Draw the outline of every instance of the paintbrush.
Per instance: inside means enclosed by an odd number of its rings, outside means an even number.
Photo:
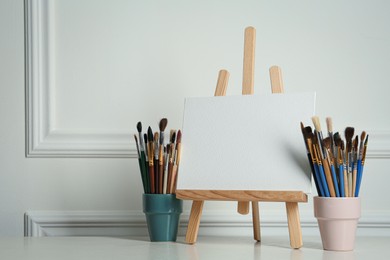
[[[165,194],[167,193],[167,189],[168,185],[167,186],[168,172],[168,167],[169,157],[170,149],[170,145],[167,145],[165,150],[164,159],[164,169],[163,186],[163,193]]]
[[[363,175],[363,171],[365,160],[367,148],[368,143],[368,139],[369,135],[368,134],[365,138],[364,142],[362,155],[361,158],[361,163],[357,165],[360,166],[358,170],[358,175],[359,177],[357,181],[357,185],[355,195],[357,197],[359,196],[360,186],[361,186],[361,182]],[[361,139],[361,143],[363,143],[363,139]],[[365,135],[365,132],[364,133]],[[363,133],[362,134],[363,136]]]
[[[326,180],[326,179],[323,166],[322,163],[321,155],[320,154],[320,150],[317,137],[313,134],[312,138],[313,144],[313,154],[313,159],[316,163],[318,169],[320,182],[322,186],[323,192],[323,196],[328,197],[330,197],[330,194],[328,184]]]
[[[168,167],[167,186],[167,194],[170,194],[171,192],[172,175],[173,167],[174,163],[173,162],[175,154],[175,146],[176,132],[171,130],[172,135],[171,136],[170,148],[169,155]]]
[[[357,178],[357,169],[358,145],[358,135],[356,135],[354,140],[353,143],[352,153],[353,155],[353,162],[352,179],[353,180],[352,187],[352,197],[355,197],[356,188]]]
[[[148,148],[149,166],[149,172],[150,182],[151,192],[152,194],[156,193],[155,187],[155,183],[154,164],[154,155],[153,157],[154,150],[153,133],[151,127],[150,128],[149,126],[147,135],[148,139]]]
[[[134,134],[134,137],[136,145],[138,157],[139,167],[140,168],[141,178],[144,190],[144,193],[147,193],[146,182],[145,178],[144,163],[142,160],[140,150],[140,148],[138,143],[138,139],[136,134]]]
[[[174,163],[172,171],[171,184],[171,193],[175,193],[176,192],[176,188],[177,176],[180,162],[181,156],[181,141],[182,135],[180,130],[178,130],[176,140],[176,149],[175,154]]]
[[[311,135],[313,134],[310,126],[306,127],[305,128],[302,122],[300,122],[301,128],[302,133],[306,149],[307,156],[315,184],[319,196],[322,196],[323,193],[321,192],[322,188],[319,184],[318,176],[318,172],[316,172],[316,171],[312,157],[311,146],[312,146]],[[310,141],[310,145],[309,143]]]
[[[366,132],[364,131],[362,131],[360,141],[359,152],[357,166],[357,180],[355,193],[355,197],[358,197],[358,190],[360,189],[361,179],[362,177],[361,172],[362,160],[364,148],[364,144],[366,136]]]
[[[139,142],[139,148],[140,162],[141,160],[140,165],[142,165],[141,169],[142,173],[145,183],[145,193],[149,193],[150,191],[149,184],[149,180],[147,170],[147,153],[145,152],[145,148],[146,146],[143,141],[142,130],[142,123],[140,122],[138,122],[136,126],[138,132]]]
[[[313,172],[313,178],[315,182],[316,189],[319,196],[325,196],[325,191],[324,193],[323,185],[321,182],[321,180],[318,165],[316,160],[317,160],[314,154],[313,147],[313,141],[314,135],[312,132],[304,134],[307,136],[306,140],[309,151],[309,158],[311,161],[312,166],[313,164],[313,169],[312,174]]]
[[[330,144],[330,149],[332,152],[332,153],[334,157],[336,153],[335,150],[335,144],[333,134],[333,125],[332,118],[330,117],[326,117],[326,122],[328,133],[328,138],[329,136],[331,141]]]
[[[332,142],[330,137],[327,137],[323,139],[323,142],[325,150],[325,160],[329,163],[331,176],[333,181],[333,184],[335,192],[336,197],[340,197],[340,194],[338,186],[338,181],[334,165],[334,157],[331,148],[331,142]]]
[[[323,143],[323,137],[321,129],[320,121],[318,116],[313,116],[312,119],[312,121],[314,125],[315,129],[315,133],[317,137],[318,143],[318,145],[320,149],[320,154],[322,160],[324,157],[324,151],[322,141]]]
[[[154,148],[154,166],[155,184],[155,189],[156,193],[161,193],[159,189],[159,136],[158,132],[155,132],[154,135],[154,140],[153,144]]]
[[[342,150],[342,141],[340,137],[341,136],[334,134],[335,147],[337,151],[337,165],[339,180],[339,189],[340,195],[341,197],[345,197],[346,195],[345,191],[344,174],[343,157]]]
[[[348,197],[349,192],[348,177],[347,172],[347,168],[345,154],[344,149],[345,151],[345,145],[343,140],[341,143],[341,151],[343,158],[343,171],[344,183],[345,193],[345,197]]]
[[[346,145],[345,154],[347,170],[348,180],[348,188],[349,192],[348,197],[352,197],[352,182],[353,184],[352,177],[352,139],[354,135],[354,128],[352,127],[347,127],[345,130],[345,135]]]
[[[159,145],[159,188],[161,193],[164,193],[164,132],[168,122],[169,121],[165,118],[164,118],[160,120],[159,125],[160,134]]]
[[[339,150],[338,148],[340,147],[340,141],[342,141],[341,137],[339,133],[340,132],[336,132],[335,134],[334,132],[333,139],[335,147],[334,156],[337,163],[338,154]]]
[[[147,182],[147,193],[151,193],[151,183],[149,169],[149,155],[148,157],[149,151],[148,147],[147,134],[145,133],[144,132],[143,137],[145,150],[144,153],[145,157],[144,164],[145,174]]]

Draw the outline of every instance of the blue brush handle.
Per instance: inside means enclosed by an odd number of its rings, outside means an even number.
[[[340,164],[339,169],[339,173],[340,189],[340,193],[341,197],[345,197],[344,180],[344,169],[343,164]]]
[[[319,196],[324,196],[324,191],[320,177],[318,166],[317,164],[314,164],[314,171],[315,179],[317,179],[317,191]]]
[[[331,171],[333,182],[335,189],[336,197],[340,197],[339,187],[335,170],[333,163],[331,166]]]
[[[355,197],[358,197],[361,184],[362,176],[362,174],[364,166],[362,165],[362,161],[360,160],[358,160],[357,167],[357,179],[355,193]]]
[[[325,197],[330,197],[330,194],[325,177],[324,170],[322,165],[318,165],[320,176],[320,177],[323,187]]]

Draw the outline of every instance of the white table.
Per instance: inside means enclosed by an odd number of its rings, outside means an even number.
[[[304,237],[304,247],[299,250],[290,249],[288,238],[282,237],[263,237],[263,243],[256,243],[249,237],[211,237],[198,237],[198,242],[194,245],[184,244],[184,238],[179,238],[177,243],[167,242],[150,243],[147,238],[120,238],[98,237],[52,237],[30,238],[17,237],[11,238],[0,238],[0,260],[26,259],[49,260],[90,259],[98,260],[145,259],[194,259],[214,259],[237,259],[241,260],[252,259],[332,259],[338,260],[363,259],[375,260],[382,259],[390,259],[390,237],[357,237],[355,250],[350,252],[338,252],[324,251],[319,237]]]

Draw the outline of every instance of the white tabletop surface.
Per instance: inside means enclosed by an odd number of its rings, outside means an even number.
[[[64,260],[73,259],[92,259],[96,260],[103,259],[108,260],[137,259],[203,259],[237,259],[241,260],[250,259],[331,259],[339,260],[366,259],[390,259],[390,237],[357,237],[354,251],[346,252],[338,252],[324,251],[319,237],[305,237],[303,249],[295,250],[290,248],[288,238],[283,237],[264,237],[262,243],[255,243],[250,237],[211,237],[199,237],[197,243],[193,245],[184,244],[184,238],[178,238],[178,242],[149,242],[147,238],[121,238],[99,237],[43,237],[39,238],[7,237],[0,238],[0,260],[27,259],[37,259],[41,260],[52,259]]]

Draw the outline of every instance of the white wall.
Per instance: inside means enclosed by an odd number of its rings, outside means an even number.
[[[136,159],[127,157],[132,154],[131,138],[138,120],[156,126],[156,120],[166,115],[170,120],[170,126],[177,128],[181,125],[183,97],[188,96],[213,96],[218,70],[224,68],[231,72],[228,95],[240,94],[243,39],[243,29],[250,24],[257,28],[256,71],[255,85],[257,93],[269,92],[268,67],[275,64],[282,67],[286,92],[317,91],[317,112],[323,118],[331,114],[338,131],[349,125],[371,132],[370,143],[361,195],[363,199],[363,225],[381,228],[390,226],[390,200],[385,191],[390,180],[386,166],[390,157],[390,123],[387,117],[390,106],[387,101],[389,93],[387,74],[390,66],[389,2],[381,1],[209,1],[121,1],[51,1],[49,12],[52,21],[50,35],[54,48],[50,53],[52,81],[50,87],[49,106],[44,110],[50,114],[49,132],[62,131],[74,137],[86,138],[82,134],[107,137],[110,142],[118,140],[122,146],[128,141],[129,148],[104,158],[71,158],[62,155],[52,158],[42,154],[35,158],[26,158],[25,123],[26,109],[24,73],[24,1],[0,0],[0,112],[1,116],[0,139],[0,235],[23,235],[23,214],[27,211],[43,211],[67,212],[90,212],[94,220],[93,212],[131,212],[130,216],[141,216],[141,188]],[[204,218],[217,225],[212,216],[225,214],[234,219],[236,203],[214,203],[205,204]],[[264,204],[264,223],[272,223],[273,217],[283,220],[284,209],[282,204]],[[301,207],[301,216],[312,224],[311,201]],[[99,153],[101,146],[95,149],[91,145],[92,157]]]

